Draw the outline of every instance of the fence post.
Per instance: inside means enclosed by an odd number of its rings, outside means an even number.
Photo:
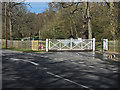
[[[103,39],[103,51],[107,50],[106,49],[106,39]]]
[[[50,38],[49,40],[49,50],[50,48]]]
[[[46,39],[46,52],[48,52],[48,39]]]
[[[0,39],[0,50],[2,47],[2,39]]]
[[[95,38],[93,38],[93,51],[95,51]]]
[[[108,52],[108,39],[106,39],[106,49]]]
[[[31,50],[33,50],[33,40],[31,40]]]
[[[70,48],[72,51],[72,37],[70,40]]]
[[[114,39],[114,53],[116,50],[116,46],[115,48],[116,43]]]
[[[60,51],[62,48],[62,44],[60,39]]]
[[[108,49],[108,39],[103,39],[103,50],[107,51]]]

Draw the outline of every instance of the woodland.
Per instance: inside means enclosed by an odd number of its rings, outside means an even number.
[[[95,38],[96,38],[97,41],[99,41],[103,38],[106,38],[110,40],[114,40],[119,38],[119,29],[120,31],[119,23],[120,17],[118,13],[120,12],[119,10],[120,10],[119,2],[94,2],[65,2],[52,2],[48,3],[49,8],[45,11],[41,13],[36,14],[31,12],[27,9],[27,5],[31,7],[32,8],[29,3],[19,2],[20,3],[14,2],[8,2],[6,3],[7,7],[7,35],[9,40],[20,40],[23,38],[28,37],[33,38],[31,37],[37,36],[41,39],[47,39],[45,38],[56,39],[66,39],[72,35],[75,39],[80,38],[88,39]],[[5,4],[3,1],[2,6],[2,38],[5,39]]]

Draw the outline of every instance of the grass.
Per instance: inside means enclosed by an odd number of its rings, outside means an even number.
[[[9,48],[5,49],[7,48],[1,48],[4,49],[14,51],[26,52],[27,53],[40,52],[45,52],[45,50],[34,51],[29,49],[21,49]]]
[[[95,43],[96,47],[96,50],[102,50],[102,46],[101,42],[97,42]]]

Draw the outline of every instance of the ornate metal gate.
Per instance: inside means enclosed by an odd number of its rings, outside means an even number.
[[[94,38],[92,39],[49,39],[49,50],[91,50],[95,51],[95,39]]]

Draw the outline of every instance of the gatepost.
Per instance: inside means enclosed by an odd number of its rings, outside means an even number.
[[[71,37],[70,39],[70,48],[72,51],[72,43],[73,39]]]
[[[104,51],[108,51],[108,39],[102,39],[102,53]]]
[[[104,50],[106,50],[107,52],[108,48],[108,39],[103,39],[103,44]]]
[[[46,52],[48,52],[48,39],[46,39]]]
[[[95,51],[95,38],[93,38],[93,51]]]
[[[50,38],[48,42],[49,42],[49,50],[50,48]]]

